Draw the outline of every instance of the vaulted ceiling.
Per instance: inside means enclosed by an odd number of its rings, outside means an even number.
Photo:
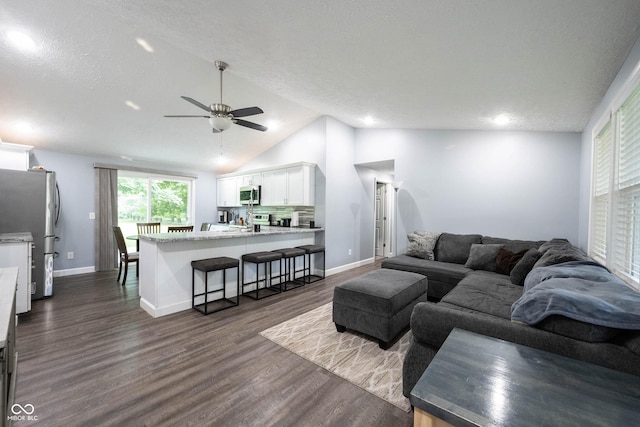
[[[493,119],[502,113],[508,118],[502,129],[548,131],[581,131],[640,34],[640,2],[636,0],[489,0],[311,1],[289,0],[268,1],[157,0],[10,0],[0,3],[0,138],[5,141],[72,153],[115,157],[206,170],[230,171],[325,114],[354,127],[445,129],[498,129]],[[214,135],[207,120],[200,118],[164,119],[165,114],[207,114],[179,97],[188,96],[208,105],[220,101],[219,76],[213,61],[222,59],[231,65],[224,74],[223,101],[233,108],[260,106],[266,113],[246,118],[269,127],[265,133],[237,126]],[[10,41],[11,30],[30,36],[35,46],[22,51]]]

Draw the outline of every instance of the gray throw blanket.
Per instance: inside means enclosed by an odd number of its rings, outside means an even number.
[[[621,329],[640,330],[640,293],[630,287],[600,264],[586,261],[572,261],[551,266],[534,268],[526,278],[523,295],[512,305],[512,321],[534,325],[551,315],[559,315],[591,324]]]

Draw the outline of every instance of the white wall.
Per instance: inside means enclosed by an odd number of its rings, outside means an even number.
[[[188,174],[199,176],[196,180],[196,209],[194,213],[194,223],[199,227],[200,222],[214,222],[216,218],[216,175],[208,172],[198,172],[173,169],[164,165],[125,162],[120,159],[94,157],[62,153],[39,149],[33,149],[30,161],[31,166],[40,165],[55,172],[61,195],[61,212],[56,234],[59,238],[54,249],[60,254],[54,261],[54,271],[81,269],[83,271],[92,270],[94,266],[95,242],[95,220],[89,220],[89,212],[95,212],[95,178],[94,163],[101,163],[149,168]],[[66,260],[66,252],[74,252],[74,260]]]
[[[356,133],[356,163],[365,163],[391,159],[395,160],[395,180],[404,182],[398,193],[398,241],[400,253],[406,246],[405,233],[416,229],[462,233],[477,233],[499,237],[544,240],[554,237],[565,237],[576,243],[578,236],[578,218],[580,147],[580,134],[574,133],[397,130],[358,129]]]
[[[608,114],[614,101],[626,87],[631,79],[640,72],[640,39],[639,37],[623,65],[601,101],[594,111],[582,134],[581,178],[580,183],[580,198],[579,235],[578,242],[580,247],[586,249],[588,245],[589,215],[592,161],[592,144],[593,132],[599,130],[595,128],[604,116]]]

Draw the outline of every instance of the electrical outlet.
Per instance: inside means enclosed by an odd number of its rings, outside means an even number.
[[[348,255],[352,255],[352,249],[349,249],[348,251]]]
[[[95,212],[89,212],[89,219],[93,219],[91,220],[95,219]]]
[[[67,255],[67,259],[69,260],[74,259],[74,252],[68,252]]]

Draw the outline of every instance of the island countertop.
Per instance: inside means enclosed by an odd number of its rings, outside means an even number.
[[[239,268],[226,271],[226,282],[224,287],[221,282],[222,277],[210,278],[217,286],[223,286],[225,292],[220,288],[212,293],[211,299],[234,297],[238,294],[237,281],[251,283],[247,289],[241,285],[240,294],[255,285],[254,280],[259,276],[264,276],[266,271],[258,272],[256,264],[243,265],[242,258],[246,253],[269,251],[306,245],[324,243],[324,228],[284,227],[261,226],[261,231],[255,233],[252,229],[224,226],[215,226],[215,230],[205,231],[141,234],[139,238],[139,288],[141,308],[154,317],[158,317],[193,308],[193,295],[203,294],[205,274],[194,274],[191,263],[196,260],[218,257],[236,258],[240,263]],[[318,259],[314,255],[307,266],[312,274],[320,274]],[[277,280],[280,263],[276,262],[273,266]],[[299,263],[303,264],[304,260],[299,258]]]
[[[249,228],[231,227],[226,228],[222,227],[217,230],[205,231],[165,233],[140,234],[138,239],[158,243],[168,243],[190,241],[195,241],[252,237],[282,235],[289,234],[314,233],[324,231],[324,228],[292,227],[261,226],[261,230],[256,232]]]

